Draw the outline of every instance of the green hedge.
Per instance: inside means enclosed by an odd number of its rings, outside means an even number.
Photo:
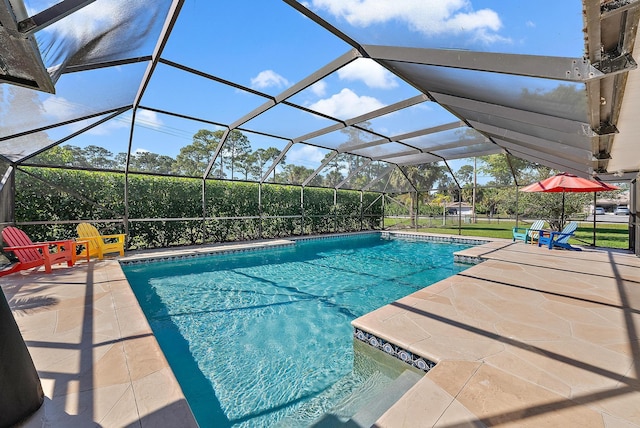
[[[301,202],[301,187],[295,186],[211,180],[206,181],[204,195],[206,217],[215,219],[203,220],[202,179],[131,174],[128,178],[128,190],[129,248],[150,248],[279,237],[307,234],[353,231],[380,228],[382,213],[382,203],[377,193],[363,193],[364,218],[361,223],[360,191],[337,190],[337,205],[334,205],[334,189],[304,188],[304,211]],[[100,172],[32,167],[23,167],[16,172],[16,222],[51,221],[70,221],[74,223],[58,225],[27,225],[21,227],[36,241],[75,237],[75,222],[97,220],[116,220],[112,222],[95,222],[101,233],[123,233],[125,215],[125,177],[124,173]],[[192,220],[170,220],[185,217]],[[262,204],[258,204],[260,192]]]

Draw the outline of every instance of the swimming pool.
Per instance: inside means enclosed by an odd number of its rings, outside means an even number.
[[[394,375],[382,369],[362,352],[354,353],[353,330],[350,323],[355,318],[463,270],[468,266],[453,263],[453,253],[471,245],[448,244],[384,237],[377,233],[299,241],[294,245],[268,250],[226,254],[160,263],[122,265],[123,269],[201,427],[306,426],[328,411],[345,420],[352,416],[358,405],[356,397],[365,389],[371,395],[392,381]]]

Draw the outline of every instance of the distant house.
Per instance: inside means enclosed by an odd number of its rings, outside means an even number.
[[[459,209],[462,216],[472,216],[473,214],[472,206],[469,204],[464,202],[460,203],[456,202],[450,202],[452,203],[447,203],[446,207],[447,211],[447,215],[458,215]]]
[[[617,194],[617,198],[598,198],[596,201],[596,206],[604,208],[606,212],[613,212],[617,206],[621,206],[628,207],[629,201],[629,191],[624,191]],[[589,204],[588,211],[589,213],[593,213],[594,208],[593,203]]]

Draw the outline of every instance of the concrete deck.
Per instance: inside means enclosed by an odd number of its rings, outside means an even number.
[[[640,258],[622,252],[587,249],[581,252],[548,249],[522,243],[494,242],[466,250],[467,255],[479,256],[488,260],[459,274],[366,315],[354,321],[355,326],[438,363],[419,383],[378,420],[376,427],[470,427],[485,426],[524,427],[638,427],[640,421]]]
[[[580,253],[548,249],[526,244],[498,241],[466,250],[467,255],[484,257],[485,262],[355,320],[353,324],[439,364],[376,422],[377,427],[464,427],[493,426],[632,427],[640,425],[640,259],[623,252],[586,249]],[[46,397],[44,405],[23,427],[110,426],[188,427],[196,425],[180,389],[116,260],[81,262],[72,268],[58,267],[51,276],[37,270],[2,277],[2,285],[41,378]]]
[[[65,267],[55,268],[52,274],[45,274],[42,269],[12,274],[2,278],[2,287],[39,374],[45,395],[44,405],[20,427],[34,428],[47,427],[198,427],[178,384],[117,261],[113,260],[93,261],[81,262],[70,268]]]

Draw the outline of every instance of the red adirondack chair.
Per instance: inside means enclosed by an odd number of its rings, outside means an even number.
[[[10,246],[4,247],[4,251],[9,251],[13,252],[19,261],[13,265],[8,269],[0,271],[0,276],[2,276],[19,271],[41,266],[45,266],[45,272],[51,273],[53,264],[63,263],[66,262],[69,267],[73,266],[75,259],[75,245],[74,241],[70,240],[43,242],[33,243],[26,233],[19,229],[14,227],[7,227],[2,230],[2,237],[5,243]],[[50,250],[55,246],[55,251]]]

